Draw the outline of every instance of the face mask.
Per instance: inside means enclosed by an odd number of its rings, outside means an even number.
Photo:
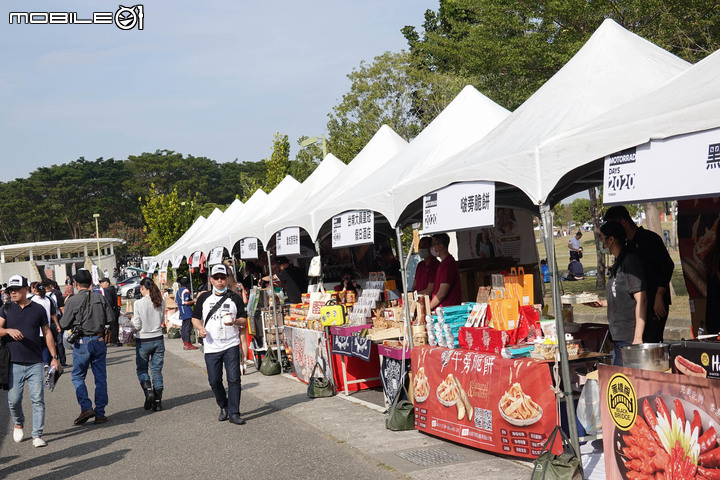
[[[430,254],[430,250],[428,249],[419,249],[418,252],[418,256],[422,259],[426,259]]]
[[[439,253],[435,247],[432,247],[430,250],[431,255],[438,257],[439,255]]]
[[[215,294],[220,295],[224,294],[227,290],[227,286],[220,290],[215,287],[213,287],[213,290]]]

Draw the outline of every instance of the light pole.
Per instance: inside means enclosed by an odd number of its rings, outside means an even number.
[[[100,215],[96,212],[93,216],[95,220],[96,232],[97,249],[98,255],[98,276],[100,277],[102,273],[100,256],[101,256],[100,250],[99,233],[98,219]]]
[[[319,141],[320,140],[322,140],[323,156],[323,160],[327,155],[327,146],[326,141],[324,133],[320,138],[316,136],[315,136],[308,138],[300,143],[300,147],[305,147],[315,143]]]

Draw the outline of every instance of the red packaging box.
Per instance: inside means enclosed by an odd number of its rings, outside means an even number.
[[[509,334],[505,331],[497,330],[490,327],[460,327],[458,336],[458,340],[461,348],[475,351],[499,354],[504,347],[512,342]]]

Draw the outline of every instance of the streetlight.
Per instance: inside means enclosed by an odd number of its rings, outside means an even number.
[[[95,220],[96,232],[97,249],[98,253],[98,276],[100,276],[102,272],[100,254],[101,256],[100,249],[99,234],[98,219],[100,215],[96,212],[93,216]]]
[[[315,143],[319,141],[320,140],[322,140],[323,156],[323,160],[327,155],[327,146],[325,136],[326,135],[322,134],[321,138],[315,136],[308,138],[300,143],[300,147],[305,147]]]

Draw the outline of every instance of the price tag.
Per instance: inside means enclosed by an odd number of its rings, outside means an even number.
[[[494,182],[464,182],[451,185],[424,196],[423,201],[423,233],[433,233],[446,232],[493,225],[495,208],[495,189]]]
[[[353,211],[349,211],[333,217],[332,222],[332,244],[333,248],[338,248],[357,245],[370,244],[374,242],[374,212],[369,210],[357,210]]]

